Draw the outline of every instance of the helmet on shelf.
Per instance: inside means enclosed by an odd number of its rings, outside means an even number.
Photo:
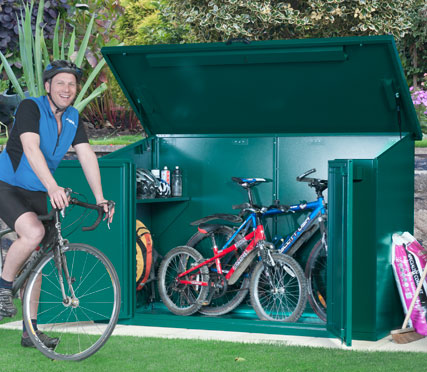
[[[142,199],[150,199],[156,197],[156,187],[159,182],[149,170],[141,168],[137,168],[136,172],[137,192],[137,198]]]
[[[136,172],[137,192],[137,198],[144,199],[149,199],[157,197],[169,197],[171,194],[171,188],[169,184],[165,181],[161,179],[157,179],[149,170],[142,168],[137,168]]]

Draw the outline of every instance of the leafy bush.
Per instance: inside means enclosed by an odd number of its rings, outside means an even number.
[[[0,50],[3,54],[17,50],[19,41],[17,17],[20,15],[23,8],[23,4],[30,4],[32,0],[0,0]],[[63,13],[70,8],[66,0],[51,0],[44,3],[44,10],[42,19],[44,36],[46,38],[52,38],[57,19],[59,13]],[[38,5],[37,3],[32,12],[32,20],[31,24],[35,25],[38,9]]]
[[[42,73],[44,69],[50,61],[49,56],[41,26],[42,22],[44,0],[40,0],[33,35],[32,14],[34,0],[32,0],[30,5],[25,3],[18,26],[20,51],[20,56],[23,68],[25,82],[25,86],[28,90],[30,95],[36,97],[45,94]],[[93,99],[100,94],[106,89],[106,85],[102,84],[90,93],[88,97],[84,97],[96,76],[105,64],[103,59],[91,72],[84,85],[80,91],[74,103],[74,107],[80,111]],[[94,21],[93,16],[88,25],[85,35],[75,56],[74,62],[79,67],[83,66],[82,65]],[[0,59],[7,74],[17,93],[24,99],[25,95],[22,87],[4,55],[0,51]],[[65,59],[65,34],[63,34],[61,47],[60,48],[58,30],[59,18],[54,31],[53,39],[54,43],[53,48],[53,55],[54,59]],[[70,37],[68,48],[68,60],[74,55],[75,41],[75,33],[73,32]]]
[[[95,14],[95,22],[93,26],[93,32],[91,36],[89,50],[95,55],[101,57],[100,50],[102,47],[116,45],[120,43],[119,37],[116,32],[116,26],[117,22],[122,16],[124,8],[119,5],[119,1],[115,0],[88,0],[84,2],[87,6],[89,10],[79,10],[75,7],[71,7],[68,13],[68,21],[75,27],[77,35],[84,35],[91,16]]]
[[[177,23],[170,20],[167,12],[169,1],[163,0],[131,0],[125,5],[123,16],[118,20],[117,31],[125,45],[158,44],[174,44],[192,41],[190,29],[185,22]]]
[[[207,41],[224,41],[232,37],[245,37],[251,40],[277,39],[355,35],[392,34],[399,39],[409,32],[412,24],[409,13],[417,4],[420,0],[392,0],[388,1],[372,0],[330,0],[326,1],[312,0],[304,0],[284,2],[279,0],[209,0],[204,1],[196,0],[170,1],[170,8],[176,13],[176,19],[183,23],[190,23],[200,39]]]
[[[132,132],[141,132],[142,127],[135,113],[129,107],[129,103],[122,105],[118,104],[113,97],[111,89],[108,89],[99,97],[91,102],[86,108],[82,114],[83,120],[92,124],[96,129],[103,128],[108,128],[117,130],[128,130]]]
[[[427,3],[423,0],[418,0],[419,5],[411,11],[411,16],[412,22],[411,31],[405,35],[405,37],[399,41],[398,45],[403,67],[408,78],[408,79],[413,81],[409,84],[417,88],[419,83],[422,79],[423,73],[427,71]]]

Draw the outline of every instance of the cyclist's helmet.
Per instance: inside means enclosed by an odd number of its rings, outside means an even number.
[[[158,185],[158,181],[151,172],[145,169],[141,168],[137,168],[136,172],[137,192],[137,198],[144,199],[150,199],[156,197],[156,186]]]
[[[144,199],[159,197],[169,197],[171,194],[171,189],[169,184],[165,181],[161,179],[157,179],[149,170],[141,168],[137,168],[136,172],[137,192],[137,198]]]
[[[49,64],[46,68],[43,73],[43,84],[53,78],[56,74],[65,72],[68,73],[72,73],[76,78],[78,84],[81,79],[83,74],[83,70],[78,67],[73,63],[65,60],[55,60]]]

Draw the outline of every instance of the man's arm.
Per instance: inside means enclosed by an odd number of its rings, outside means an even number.
[[[20,137],[24,153],[32,169],[46,189],[50,198],[53,207],[61,209],[68,205],[68,200],[63,187],[58,186],[49,169],[44,156],[40,149],[40,138],[39,134],[31,132],[25,132],[20,135]]]
[[[96,155],[89,144],[90,143],[80,143],[76,145],[75,144],[74,148],[86,178],[94,196],[97,204],[107,202],[103,195],[100,172],[98,161]],[[114,212],[114,208],[110,213],[109,219],[111,223]],[[106,213],[108,212],[108,207],[106,205],[104,206]]]

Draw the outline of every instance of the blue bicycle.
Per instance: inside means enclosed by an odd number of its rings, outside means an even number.
[[[326,321],[326,275],[327,241],[326,223],[327,217],[327,209],[323,193],[327,188],[327,180],[312,178],[307,177],[317,170],[312,169],[297,177],[297,182],[307,182],[309,187],[315,188],[318,200],[307,203],[301,203],[289,206],[282,206],[279,201],[264,210],[262,214],[262,218],[306,211],[312,211],[294,233],[287,237],[279,237],[274,240],[275,245],[281,254],[293,255],[303,246],[320,230],[320,237],[312,249],[306,264],[305,273],[307,281],[309,303],[321,320]],[[233,209],[241,209],[240,215],[226,214],[214,214],[190,223],[197,226],[213,220],[223,220],[228,222],[213,231],[204,232],[202,228],[190,238],[186,245],[196,248],[204,257],[208,257],[226,244],[236,231],[236,227],[229,224],[241,223],[249,206],[254,205],[253,198],[249,188],[247,188],[249,203],[233,206]],[[218,316],[227,313],[242,303],[248,292],[250,278],[248,273],[241,276],[239,280],[221,291],[217,291],[208,305],[201,308],[198,312],[210,316]],[[224,268],[231,268],[239,256],[240,252],[236,251],[235,256],[229,255],[220,262]],[[258,182],[256,178],[241,179],[248,184],[252,184]]]
[[[280,253],[287,254],[292,256],[313,237],[316,233],[321,232],[318,240],[313,246],[306,264],[305,271],[308,286],[308,299],[311,306],[321,320],[326,321],[326,295],[327,251],[327,230],[326,226],[327,218],[327,207],[323,193],[328,188],[328,181],[320,179],[307,177],[316,171],[316,169],[312,169],[295,178],[299,182],[305,182],[316,191],[317,199],[313,202],[301,203],[289,206],[289,211],[294,213],[301,212],[310,211],[309,215],[293,233],[287,237],[280,237],[272,240]],[[274,214],[275,210],[269,213]]]

